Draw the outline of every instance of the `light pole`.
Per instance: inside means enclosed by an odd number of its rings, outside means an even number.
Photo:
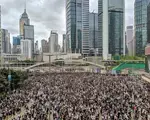
[[[0,66],[2,70],[3,67],[3,58],[2,49],[1,52],[0,57],[1,55],[0,60]]]
[[[8,68],[9,74],[8,75],[9,87],[9,95],[11,91],[11,80],[12,80],[10,68],[10,64],[8,62]]]

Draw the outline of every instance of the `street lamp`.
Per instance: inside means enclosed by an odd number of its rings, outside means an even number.
[[[9,95],[11,91],[11,82],[12,78],[10,68],[10,64],[8,62],[8,68],[9,72],[8,76],[9,86]]]

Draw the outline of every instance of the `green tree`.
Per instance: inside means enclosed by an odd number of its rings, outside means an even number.
[[[146,56],[145,59],[145,72],[149,73],[148,60]]]
[[[8,75],[11,74],[12,78],[11,85],[10,83],[11,89],[11,90],[19,88],[20,86],[24,81],[24,80],[28,78],[28,76],[27,72],[20,71],[16,71],[7,69],[1,69],[0,72],[0,93],[7,92],[8,90]]]
[[[2,75],[0,75],[0,93],[3,93],[7,91],[8,86],[8,82],[4,76]]]

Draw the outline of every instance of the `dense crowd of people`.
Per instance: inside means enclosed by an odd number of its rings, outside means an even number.
[[[17,90],[12,91],[12,92],[9,96],[0,99],[0,119],[5,120],[5,119],[18,120],[133,120],[148,120],[150,113],[150,83],[143,81],[140,77],[126,76],[121,76],[105,75],[90,73],[51,73],[53,74],[45,73],[38,73],[29,77],[24,83],[23,87]]]

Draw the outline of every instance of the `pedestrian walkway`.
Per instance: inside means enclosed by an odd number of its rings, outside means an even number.
[[[150,79],[148,77],[142,76],[142,79],[150,83]]]

